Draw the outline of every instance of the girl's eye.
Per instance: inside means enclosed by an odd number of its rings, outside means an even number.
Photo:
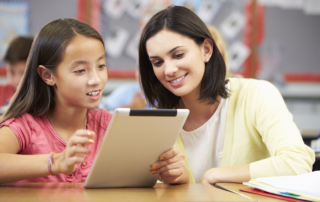
[[[177,59],[178,59],[182,57],[184,54],[185,53],[180,53],[182,54],[178,54],[173,57]]]
[[[158,67],[162,65],[163,63],[163,61],[159,60],[160,61],[156,61],[154,64],[154,66],[157,66]]]
[[[81,73],[85,71],[84,69],[80,69],[82,70],[73,71],[76,73]]]
[[[99,65],[98,68],[101,69],[105,68],[106,66],[104,63],[103,65]]]

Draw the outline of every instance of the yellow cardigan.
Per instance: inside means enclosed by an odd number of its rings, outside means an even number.
[[[313,150],[304,144],[300,133],[294,122],[291,114],[288,110],[279,91],[273,85],[266,81],[262,81],[251,79],[244,79],[230,78],[230,94],[227,113],[226,128],[221,167],[250,164],[250,175],[252,179],[263,177],[275,176],[296,175],[312,171],[312,166],[315,160],[315,155]],[[175,146],[180,148],[186,157],[185,160],[185,165],[189,173],[190,183],[194,183],[194,181],[188,162],[181,137],[179,136]]]

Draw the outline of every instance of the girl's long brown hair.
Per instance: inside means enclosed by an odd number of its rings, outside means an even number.
[[[59,63],[62,61],[65,48],[70,41],[77,35],[81,35],[97,39],[103,43],[103,41],[99,33],[93,28],[86,24],[73,19],[58,19],[49,23],[42,28],[34,39],[27,62],[25,73],[17,90],[9,104],[8,108],[0,120],[0,124],[11,118],[14,118],[26,113],[36,116],[45,114],[54,104],[54,92],[53,87],[46,84],[37,73],[37,67],[41,65],[45,66],[50,72],[54,73]]]

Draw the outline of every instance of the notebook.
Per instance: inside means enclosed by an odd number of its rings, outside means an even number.
[[[267,192],[299,199],[314,201],[320,201],[320,171],[316,171],[309,173],[303,174],[296,176],[285,176],[269,177],[253,179],[248,182],[244,182],[243,184],[262,190]]]

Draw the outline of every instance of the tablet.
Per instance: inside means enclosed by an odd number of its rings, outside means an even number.
[[[151,173],[151,166],[158,161],[161,154],[173,147],[176,140],[184,124],[189,113],[188,109],[140,109],[118,108],[115,111],[107,129],[98,152],[95,158],[84,185],[85,188],[100,188],[123,187],[150,187],[154,186],[159,176]]]

